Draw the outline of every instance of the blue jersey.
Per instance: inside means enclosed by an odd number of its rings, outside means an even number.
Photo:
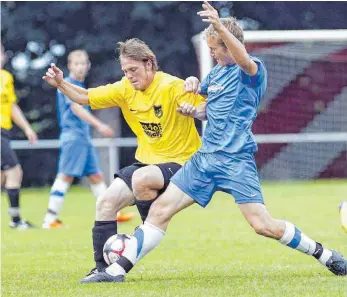
[[[64,140],[85,139],[89,141],[91,138],[91,128],[90,124],[81,119],[75,115],[71,109],[71,105],[73,102],[60,91],[58,89],[57,94],[57,114],[59,126],[61,130],[60,139]],[[82,88],[86,88],[83,82],[78,81],[69,77],[65,80]],[[89,107],[85,106],[84,108],[90,111]]]
[[[267,85],[267,71],[262,61],[254,57],[250,57],[258,64],[258,72],[253,76],[249,76],[236,64],[224,66],[216,65],[201,83],[201,94],[208,95],[206,110],[207,118],[208,122],[203,137],[203,143],[200,151],[204,153],[209,153],[219,151],[228,153],[251,152],[257,151],[257,146],[251,131],[251,127],[256,117],[259,104]]]

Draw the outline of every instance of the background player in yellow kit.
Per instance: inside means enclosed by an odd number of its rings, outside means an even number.
[[[1,86],[0,90],[1,102],[0,106],[1,120],[1,183],[7,191],[10,206],[8,212],[11,217],[11,220],[9,224],[11,228],[26,229],[34,227],[30,222],[21,219],[19,202],[20,198],[20,190],[22,179],[22,170],[15,152],[10,146],[10,131],[12,127],[12,121],[14,121],[24,132],[30,143],[34,143],[37,139],[37,136],[25,118],[20,108],[16,103],[17,98],[15,94],[13,76],[7,71],[2,68],[6,61],[6,57],[3,46],[1,44]]]
[[[138,139],[138,147],[135,156],[138,162],[119,171],[115,176],[116,178],[103,195],[97,200],[96,211],[96,218],[93,233],[94,259],[97,266],[85,277],[87,278],[103,270],[107,266],[103,258],[103,246],[106,240],[117,232],[117,224],[115,220],[117,212],[126,206],[136,204],[143,220],[146,218],[151,204],[166,188],[170,179],[181,167],[201,146],[201,141],[195,126],[193,118],[186,117],[177,112],[178,107],[184,108],[186,102],[199,107],[205,100],[202,96],[185,92],[183,80],[163,72],[158,71],[157,59],[149,47],[141,40],[135,38],[119,43],[120,64],[125,75],[121,81],[97,88],[83,89],[64,80],[62,71],[53,64],[43,78],[51,85],[57,88],[74,102],[84,105],[90,105],[92,109],[106,108],[116,106],[120,107],[127,122]]]

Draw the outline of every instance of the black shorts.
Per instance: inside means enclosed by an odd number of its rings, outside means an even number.
[[[9,131],[5,129],[1,129],[1,171],[4,171],[14,167],[19,164],[18,158],[17,158],[16,154],[10,145],[10,133]]]
[[[164,184],[163,188],[159,190],[159,195],[165,191],[169,184],[171,178],[182,166],[179,164],[172,162],[168,163],[156,164],[151,164],[159,167],[163,175],[164,179]],[[135,171],[140,168],[147,166],[149,166],[149,164],[144,164],[140,162],[131,165],[123,168],[117,172],[114,176],[116,178],[118,177],[122,179],[128,186],[132,191],[132,176]]]

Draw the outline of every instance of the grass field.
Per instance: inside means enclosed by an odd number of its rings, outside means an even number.
[[[79,281],[93,266],[91,240],[91,232],[94,216],[94,199],[88,189],[75,187],[68,193],[61,218],[68,225],[65,229],[55,230],[44,230],[40,229],[21,231],[8,228],[7,198],[2,194],[1,224],[2,288],[2,296],[30,297],[113,296],[129,297],[134,296],[278,296],[291,296],[330,297],[347,296],[347,278],[337,277],[333,275],[312,258],[285,247],[273,240],[262,238],[254,233],[242,217],[231,197],[218,192],[206,210],[195,205],[175,217],[168,230],[166,237],[159,247],[140,262],[127,277],[126,283],[118,284],[98,284],[80,285]],[[347,236],[339,226],[338,203],[347,197],[347,181],[322,181],[279,184],[264,184],[263,188],[268,208],[273,216],[291,221],[312,238],[347,255]],[[49,189],[23,189],[22,196],[22,208],[24,217],[40,225],[46,209]],[[135,221],[118,226],[121,233],[132,233],[134,227],[140,223],[139,216]]]

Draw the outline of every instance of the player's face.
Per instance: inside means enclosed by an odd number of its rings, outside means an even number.
[[[150,61],[145,62],[141,61],[134,60],[130,58],[125,57],[121,57],[120,60],[121,67],[124,74],[128,79],[131,83],[134,89],[143,91],[147,89],[153,80],[154,76],[154,72],[152,69],[152,65]]]
[[[89,61],[87,57],[85,55],[81,54],[82,55],[78,55],[72,56],[68,66],[70,73],[71,76],[76,79],[82,81],[84,81],[85,78],[89,69]]]
[[[208,38],[207,40],[207,44],[210,49],[210,54],[216,61],[219,65],[224,66],[233,63],[233,61],[231,57],[231,55],[227,48],[222,45],[217,39],[213,38]]]

